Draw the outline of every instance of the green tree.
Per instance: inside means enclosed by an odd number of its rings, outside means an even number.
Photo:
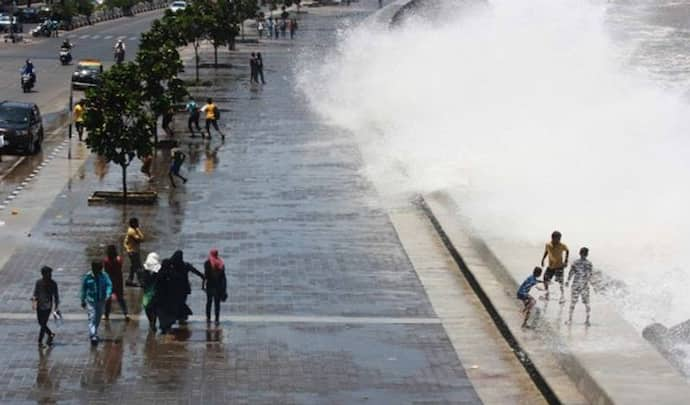
[[[237,0],[232,3],[235,5],[235,17],[233,21],[236,27],[238,27],[240,32],[242,33],[242,37],[244,38],[244,21],[255,18],[259,10],[258,4],[256,0]]]
[[[182,37],[186,44],[192,44],[195,55],[196,82],[199,82],[199,49],[201,41],[208,36],[208,29],[213,23],[213,17],[205,13],[205,9],[202,4],[205,1],[201,0],[188,5],[185,9],[177,12],[174,17],[176,25],[181,33]]]
[[[143,85],[143,96],[153,114],[154,124],[152,129],[155,142],[157,145],[157,118],[163,114],[177,102],[181,101],[187,93],[182,80],[176,80],[178,74],[183,71],[183,65],[176,47],[184,43],[178,31],[173,29],[174,19],[165,19],[154,21],[150,30],[142,34],[136,60],[140,68],[140,72]]]
[[[143,95],[138,64],[131,62],[114,66],[103,74],[100,88],[87,90],[86,98],[85,126],[89,134],[86,143],[92,151],[104,157],[107,162],[114,162],[122,168],[122,178],[123,200],[127,202],[127,168],[135,158],[147,156],[152,153],[153,145],[150,137],[153,119],[143,106]]]
[[[232,23],[235,13],[232,4],[228,1],[224,1],[196,0],[199,4],[201,12],[211,17],[209,20],[210,24],[206,27],[207,31],[207,35],[213,45],[214,51],[214,68],[218,66],[218,47],[225,46],[231,44],[238,33],[236,25]]]

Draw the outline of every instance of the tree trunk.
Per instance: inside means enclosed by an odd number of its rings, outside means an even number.
[[[126,163],[121,165],[122,171],[122,176],[123,196],[123,200],[126,205],[127,201],[127,167]]]
[[[218,69],[218,54],[217,49],[218,51],[218,45],[214,43],[214,68]]]
[[[158,141],[157,122],[158,117],[159,116],[155,115],[153,123],[153,131],[154,143],[154,147],[157,147],[158,145]]]
[[[198,52],[199,44],[198,42],[195,42],[194,46],[195,54],[195,59],[196,77],[196,81],[198,84],[199,80],[199,56]]]

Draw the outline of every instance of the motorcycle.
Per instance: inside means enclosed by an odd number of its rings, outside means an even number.
[[[21,76],[21,86],[24,93],[27,93],[31,91],[35,83],[35,76],[29,73],[23,73]]]
[[[50,37],[52,32],[57,28],[57,22],[48,20],[47,20],[42,23],[30,31],[31,35],[35,37]]]
[[[66,48],[61,48],[59,52],[59,58],[62,65],[66,65],[70,63],[72,59],[72,57],[70,49]]]
[[[125,57],[125,53],[124,49],[116,49],[114,53],[115,62],[118,64],[124,63],[123,62]]]

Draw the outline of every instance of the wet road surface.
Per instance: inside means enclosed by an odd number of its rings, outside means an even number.
[[[188,183],[173,190],[164,175],[170,151],[159,150],[155,167],[157,178],[149,183],[134,164],[129,174],[131,189],[157,189],[160,204],[150,207],[88,206],[86,200],[91,191],[120,189],[119,169],[92,158],[77,172],[66,172],[70,179],[29,235],[16,235],[18,246],[0,272],[0,357],[4,366],[0,380],[0,401],[15,403],[149,403],[154,400],[175,403],[410,403],[416,401],[439,403],[475,403],[480,402],[371,184],[363,177],[358,149],[352,136],[318,122],[294,89],[295,56],[333,45],[341,18],[322,10],[302,17],[297,39],[244,46],[244,52],[220,55],[234,67],[216,71],[213,87],[194,89],[217,99],[222,112],[221,123],[228,136],[225,141],[190,139],[183,131],[177,135],[188,158]],[[172,339],[149,333],[147,322],[138,318],[127,324],[117,315],[100,331],[105,340],[97,349],[89,348],[85,317],[77,300],[79,281],[90,260],[99,259],[106,244],[120,245],[128,217],[138,216],[147,239],[142,248],[168,257],[177,247],[185,250],[185,259],[200,269],[210,247],[218,247],[228,267],[229,299],[223,306],[221,327],[208,329],[203,321],[204,296],[198,279],[192,278],[193,293],[188,301],[195,314],[188,326],[177,328]],[[29,300],[41,264],[55,267],[67,322],[57,327],[57,346],[40,352],[36,347],[37,328]],[[261,91],[248,86],[248,52],[256,49],[264,53],[268,83]],[[132,312],[140,312],[140,291],[129,288],[125,293]],[[33,193],[31,183],[13,203],[18,206]],[[351,16],[356,20],[368,13],[364,10]]]

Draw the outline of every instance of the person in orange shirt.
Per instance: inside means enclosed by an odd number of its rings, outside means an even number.
[[[137,218],[131,218],[129,221],[129,227],[127,230],[124,240],[124,248],[128,255],[130,260],[130,270],[127,282],[126,283],[127,286],[139,286],[133,282],[135,273],[137,276],[137,280],[141,283],[141,275],[142,267],[140,251],[140,244],[144,239],[144,235],[139,226],[139,222]]]
[[[543,268],[546,257],[548,257],[548,266],[545,271],[543,279],[546,292],[544,297],[547,301],[549,298],[549,285],[552,278],[560,284],[560,290],[561,294],[559,302],[561,304],[565,304],[563,281],[564,283],[564,269],[568,266],[569,252],[568,247],[560,241],[562,236],[559,231],[554,231],[551,237],[551,241],[545,245],[545,250],[541,261],[541,265]]]
[[[213,126],[220,134],[223,140],[225,136],[220,130],[217,122],[219,118],[220,114],[217,106],[213,102],[212,98],[208,98],[206,104],[202,107],[201,111],[205,113],[206,131],[209,139],[211,138],[210,127]]]
[[[79,141],[82,141],[83,134],[84,128],[84,116],[85,110],[84,105],[84,101],[80,100],[75,106],[73,110],[73,117]]]

